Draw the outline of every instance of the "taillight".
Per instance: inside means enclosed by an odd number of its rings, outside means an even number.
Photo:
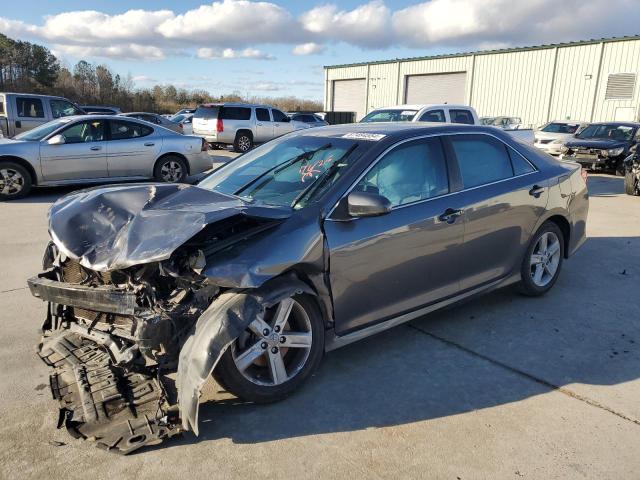
[[[587,183],[588,177],[587,170],[582,167],[581,168],[581,173],[580,171],[581,176],[585,183]]]
[[[206,142],[204,138],[200,139],[202,140],[201,151],[204,152],[208,151],[209,150],[209,146],[208,142]]]
[[[223,132],[224,130],[223,120],[220,118],[217,119],[217,124],[216,129],[218,133]]]
[[[184,127],[182,123],[179,123],[179,126],[182,130]]]

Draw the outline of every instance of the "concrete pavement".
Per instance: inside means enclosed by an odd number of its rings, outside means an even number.
[[[189,434],[127,457],[106,453],[55,429],[57,407],[48,390],[48,371],[33,353],[45,305],[30,296],[24,280],[38,271],[47,239],[45,210],[65,190],[49,189],[22,201],[0,204],[0,326],[0,363],[0,478],[171,478],[180,475],[192,478],[448,478],[452,479],[541,478],[638,478],[640,460],[640,198],[624,196],[620,178],[597,175],[590,177],[591,205],[588,227],[589,241],[565,266],[555,289],[541,299],[524,298],[509,290],[499,291],[421,319],[329,354],[318,373],[298,394],[281,403],[265,406],[244,405],[223,393],[213,382],[208,385],[201,411],[201,437]]]

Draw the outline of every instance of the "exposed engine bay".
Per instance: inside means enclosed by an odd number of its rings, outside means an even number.
[[[164,199],[157,189],[138,185],[133,188],[133,202],[123,202],[123,193],[115,197],[122,205],[109,204],[109,189],[84,191],[64,198],[53,206],[50,215],[50,230],[53,241],[47,246],[43,261],[44,272],[28,281],[32,294],[49,303],[38,354],[51,369],[50,384],[53,397],[61,403],[58,427],[65,426],[74,437],[94,440],[99,447],[126,454],[143,446],[157,443],[184,430],[198,432],[197,421],[200,389],[224,351],[253,321],[286,296],[309,287],[293,278],[281,277],[262,288],[247,289],[218,286],[202,272],[209,259],[225,249],[277,225],[280,210],[273,215],[248,214],[241,205],[214,212],[215,221],[204,218],[194,227],[194,216],[206,217],[207,212],[194,212],[194,193],[211,196],[211,192],[188,192],[189,213],[185,216],[175,216],[181,211],[174,200],[170,210],[152,210],[149,206]],[[172,213],[172,229],[186,218],[182,233],[167,237],[155,232],[155,238],[169,240],[154,246],[146,235],[142,212],[150,210],[154,218]],[[145,237],[135,242],[138,247],[146,242],[153,252],[148,255],[153,261],[129,266],[131,255],[121,255],[131,244],[131,235]],[[92,229],[82,228],[71,237],[75,243],[66,242],[64,229],[98,224]],[[146,190],[147,201],[135,204],[135,198],[142,199]],[[101,235],[100,239],[89,239],[85,235]],[[184,187],[167,185],[173,192]],[[145,254],[138,248],[133,256]],[[110,217],[106,222],[100,211]]]

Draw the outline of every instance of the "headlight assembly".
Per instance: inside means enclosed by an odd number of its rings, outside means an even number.
[[[623,153],[624,149],[623,147],[618,147],[620,148],[616,148],[607,150],[606,151],[607,156],[613,157],[618,156]]]

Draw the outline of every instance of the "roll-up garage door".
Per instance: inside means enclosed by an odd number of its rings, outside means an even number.
[[[356,121],[358,121],[365,115],[366,89],[366,83],[365,79],[351,79],[349,80],[335,80],[333,83],[333,111],[356,112]]]
[[[465,104],[465,97],[466,72],[460,72],[458,73],[420,75],[410,75],[406,77],[406,85],[405,102],[408,104],[433,104],[450,103]]]

